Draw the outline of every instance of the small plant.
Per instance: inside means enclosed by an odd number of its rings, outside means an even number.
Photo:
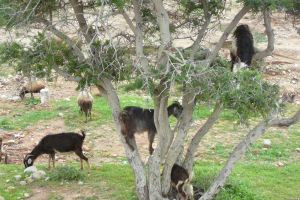
[[[56,168],[49,174],[50,180],[57,181],[75,181],[82,180],[85,176],[82,171],[79,170],[74,167],[66,166],[61,166],[63,167],[58,167]]]
[[[41,103],[40,99],[29,98],[28,100],[27,98],[25,104],[28,105],[36,105]]]

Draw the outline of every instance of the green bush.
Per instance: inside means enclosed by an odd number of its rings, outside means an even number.
[[[49,175],[50,179],[50,180],[57,181],[76,181],[84,179],[85,176],[81,170],[74,168],[76,167],[64,166],[60,166],[62,167],[57,167],[52,171],[51,171]]]

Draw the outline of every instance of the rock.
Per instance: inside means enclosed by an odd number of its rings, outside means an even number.
[[[25,181],[20,181],[20,185],[24,186],[25,185],[28,183]]]
[[[45,181],[48,181],[50,178],[51,177],[47,177],[46,176]]]
[[[30,197],[30,194],[28,193],[24,193],[24,197],[26,198]]]
[[[14,96],[8,99],[15,102],[17,101],[20,101],[22,99],[18,96]]]
[[[8,186],[7,189],[9,191],[14,190],[16,188],[13,186]]]
[[[31,178],[34,180],[39,180],[45,177],[46,173],[44,171],[40,170],[36,172],[34,172],[31,176]]]
[[[300,148],[296,148],[296,152],[300,153]]]
[[[64,114],[60,112],[61,113],[58,113],[59,118],[60,117],[63,117],[64,115]]]
[[[16,181],[19,181],[21,179],[21,175],[16,175],[15,177]]]
[[[10,146],[17,143],[16,142],[15,140],[9,140],[3,144],[6,144],[4,145]]]
[[[28,177],[25,179],[28,184],[32,183],[34,180],[30,177]]]
[[[1,94],[0,99],[7,100],[9,98],[5,95],[2,95]]]
[[[70,98],[65,98],[66,101],[71,101]]]
[[[279,161],[279,162],[276,163],[276,166],[279,167],[284,167],[286,165],[284,163]]]
[[[84,184],[81,180],[80,182],[79,180],[78,185],[83,185]]]
[[[263,147],[266,148],[270,148],[271,146],[271,140],[269,139],[264,139],[263,142]]]
[[[24,171],[24,173],[29,173],[30,174],[34,173],[38,171],[36,167],[34,166],[29,166],[31,167],[27,167]]]
[[[46,103],[50,101],[50,96],[49,89],[47,88],[43,88],[45,89],[40,90],[40,94],[41,104],[42,104]]]

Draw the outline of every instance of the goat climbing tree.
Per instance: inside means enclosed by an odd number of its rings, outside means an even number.
[[[202,196],[201,200],[212,199],[224,184],[235,164],[245,152],[246,147],[257,139],[262,134],[268,126],[276,124],[272,117],[278,106],[278,87],[267,83],[262,79],[258,71],[244,71],[234,74],[228,68],[229,63],[218,53],[232,31],[246,14],[250,12],[257,12],[262,13],[268,39],[268,44],[265,50],[256,52],[255,59],[261,59],[271,54],[274,48],[274,36],[270,19],[271,9],[279,2],[274,0],[263,1],[239,0],[240,9],[225,29],[217,44],[210,50],[204,42],[208,32],[213,30],[220,21],[230,3],[220,0],[115,0],[110,1],[98,0],[36,0],[26,1],[18,0],[8,1],[4,0],[2,6],[5,14],[0,22],[13,32],[22,28],[35,28],[40,33],[30,36],[32,43],[10,44],[2,51],[1,61],[17,60],[16,69],[22,71],[26,66],[30,66],[30,70],[37,76],[50,76],[53,71],[70,80],[78,82],[79,85],[94,84],[107,99],[113,114],[113,119],[135,177],[137,198],[142,200],[153,199],[165,199],[172,198],[170,192],[170,176],[172,167],[175,162],[183,166],[190,172],[192,171],[195,153],[202,139],[215,124],[224,108],[230,108],[237,114],[241,123],[247,123],[249,118],[259,114],[263,117],[263,121],[253,128],[246,137],[240,142],[232,153],[223,169],[206,193]],[[143,84],[142,89],[153,98],[154,106],[154,119],[158,134],[156,136],[158,144],[148,162],[144,165],[138,150],[131,151],[120,131],[119,114],[121,110],[116,83],[123,80],[134,81],[141,80]],[[198,102],[214,103],[214,110],[204,124],[199,128],[185,149],[184,142],[193,121],[192,117],[195,107]],[[173,94],[171,88],[175,86],[182,99],[183,113],[176,126],[172,130],[169,123],[167,109],[168,103]],[[191,44],[189,48],[176,48],[173,42],[179,39],[187,39]],[[299,113],[288,124],[299,121]],[[137,149],[135,141],[133,141],[134,149]],[[239,81],[239,87],[235,86]]]

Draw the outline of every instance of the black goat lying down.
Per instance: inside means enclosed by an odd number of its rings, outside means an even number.
[[[177,164],[174,164],[172,168],[171,175],[171,182],[172,186],[176,189],[180,197],[180,200],[192,200],[194,199],[193,195],[193,187],[190,182],[191,182],[193,175],[193,173],[189,174],[186,169],[185,169]]]
[[[128,106],[123,109],[119,116],[119,119],[121,123],[121,131],[122,133],[125,137],[127,143],[131,148],[133,151],[133,147],[129,142],[129,138],[133,138],[135,133],[140,133],[146,131],[148,132],[149,146],[149,153],[152,154],[154,149],[153,149],[152,145],[154,140],[155,135],[157,132],[154,121],[154,109],[146,109],[138,107],[132,106]],[[168,105],[167,111],[168,109],[168,116],[172,115],[178,119],[181,114],[183,109],[181,105],[177,102],[172,103],[169,107]]]
[[[72,132],[67,132],[63,133],[46,135],[47,136],[43,137],[36,147],[28,154],[25,156],[24,161],[25,168],[32,166],[34,162],[37,157],[43,154],[49,154],[49,161],[48,165],[50,170],[50,162],[52,158],[53,169],[55,166],[55,153],[58,152],[69,152],[74,151],[76,155],[78,155],[80,159],[81,163],[81,169],[83,169],[83,165],[82,160],[85,160],[89,166],[88,158],[83,155],[82,148],[83,142],[85,138],[85,134],[84,131],[81,131],[82,135]]]
[[[232,47],[230,52],[231,60],[232,66],[231,64],[232,69],[230,69],[234,72],[238,72],[237,71],[242,68],[249,67],[251,64],[253,56],[255,53],[253,38],[253,37],[248,25],[244,24],[242,24],[237,27],[233,34],[234,39],[232,43]]]

